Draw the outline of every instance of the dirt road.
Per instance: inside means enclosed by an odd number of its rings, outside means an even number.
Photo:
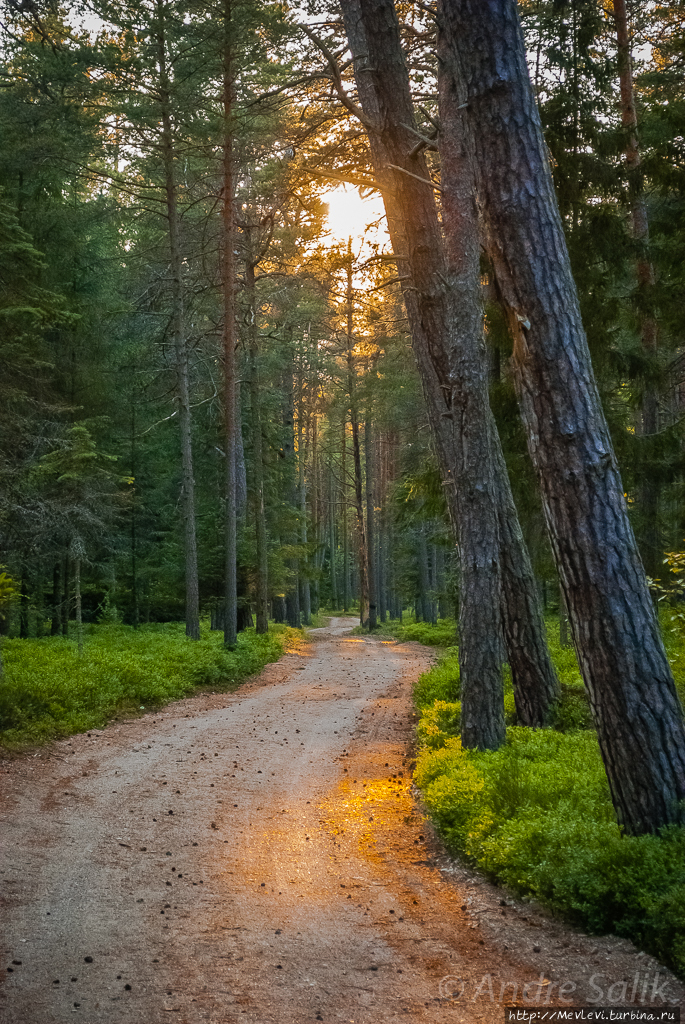
[[[682,999],[683,989],[658,965],[623,941],[582,937],[496,890],[443,857],[413,800],[410,787],[411,683],[430,663],[425,648],[345,635],[352,621],[335,619],[298,653],[288,655],[233,694],[203,695],[2,764],[0,814],[3,839],[0,1019],[4,1024],[129,1024],[339,1021],[367,1024],[395,1021],[503,1021],[503,1003],[555,1005],[561,995],[567,1002],[633,1005]]]

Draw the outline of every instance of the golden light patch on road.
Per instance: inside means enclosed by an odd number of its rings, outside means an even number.
[[[373,856],[377,833],[387,828],[396,826],[398,814],[405,818],[411,814],[413,807],[409,779],[362,778],[355,783],[348,780],[341,781],[338,786],[319,806],[323,817],[322,825],[333,838],[345,836],[349,840],[356,841],[361,852],[368,858]]]

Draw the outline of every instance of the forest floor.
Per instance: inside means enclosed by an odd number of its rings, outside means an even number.
[[[432,662],[425,647],[346,635],[355,621],[335,618],[325,629],[313,630],[302,650],[287,655],[231,694],[201,694],[147,715],[1,762],[0,824],[2,829],[0,1019],[5,1024],[145,1024],[349,1022],[504,1021],[503,1006],[665,1005],[682,1002],[684,989],[664,968],[622,939],[583,936],[448,859],[431,833],[411,790],[412,683]]]

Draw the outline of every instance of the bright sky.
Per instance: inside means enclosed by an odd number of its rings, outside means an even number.
[[[362,238],[368,229],[368,240],[384,243],[387,237],[385,226],[383,202],[380,196],[376,193],[362,199],[357,188],[341,184],[327,193],[322,198],[328,205],[328,224],[333,241],[344,242],[351,236],[355,241]]]

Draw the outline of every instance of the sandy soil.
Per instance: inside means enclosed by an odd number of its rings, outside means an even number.
[[[503,1021],[503,1005],[664,1005],[683,1000],[683,988],[658,964],[622,940],[581,936],[529,905],[512,899],[445,857],[424,820],[411,788],[412,682],[431,660],[425,648],[345,635],[354,622],[335,618],[298,653],[288,655],[233,694],[204,695],[1,764],[0,810],[3,840],[0,1020],[5,1024],[122,1024],[339,1021],[354,1022]]]

